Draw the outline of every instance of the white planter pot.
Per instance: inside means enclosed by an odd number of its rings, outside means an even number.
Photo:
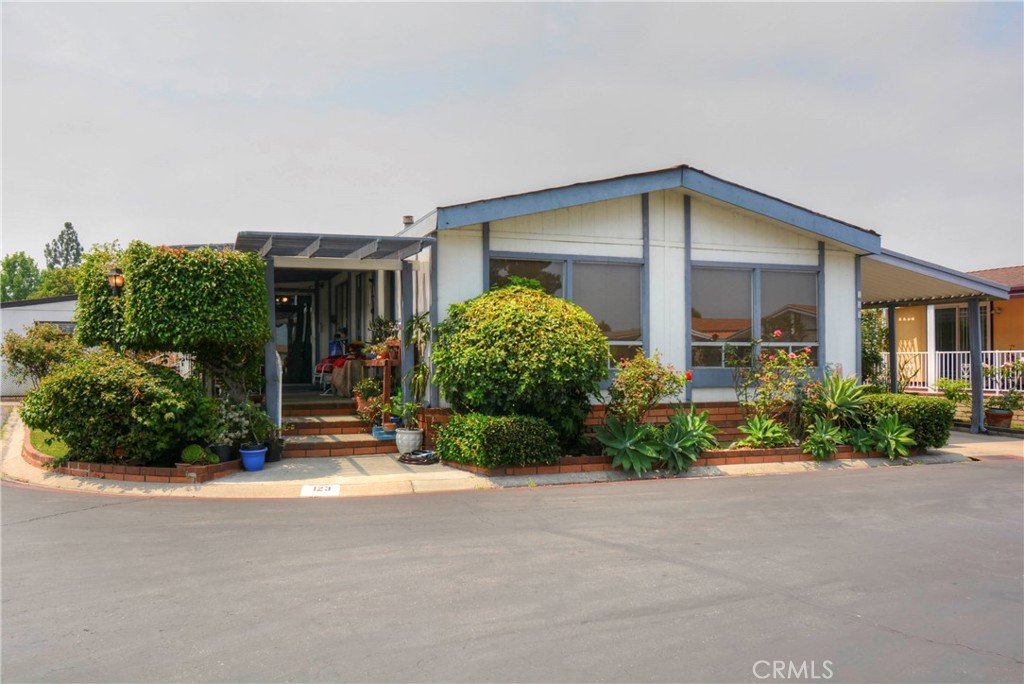
[[[420,449],[423,441],[423,429],[408,429],[400,428],[396,430],[396,445],[399,452],[405,454]]]

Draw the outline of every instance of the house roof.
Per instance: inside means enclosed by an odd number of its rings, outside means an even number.
[[[968,272],[973,275],[1008,286],[1010,289],[1010,299],[1024,298],[1024,265],[1019,266],[1014,266],[979,270]]]
[[[954,270],[884,249],[880,254],[866,256],[862,259],[861,278],[862,304],[866,307],[875,307],[889,305],[910,305],[964,301],[971,299],[1009,299],[1009,288],[1005,285],[975,275]]]
[[[402,259],[417,253],[425,246],[433,242],[433,238],[423,238],[396,236],[319,234],[253,231],[238,232],[234,248],[239,251],[259,253],[263,257],[318,257],[366,260],[389,259]]]
[[[66,302],[72,302],[77,300],[77,295],[64,295],[52,297],[23,300],[8,301],[0,303],[0,308],[12,308],[34,306],[42,304],[46,304]]]
[[[728,181],[686,165],[666,169],[634,174],[447,206],[438,208],[433,225],[439,231],[486,222],[674,188],[684,189],[790,225],[825,239],[848,245],[861,253],[878,254],[881,250],[879,234]]]

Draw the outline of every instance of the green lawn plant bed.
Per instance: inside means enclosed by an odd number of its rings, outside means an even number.
[[[66,456],[69,450],[66,444],[46,431],[33,429],[30,434],[31,444],[35,449],[48,456],[60,459]]]

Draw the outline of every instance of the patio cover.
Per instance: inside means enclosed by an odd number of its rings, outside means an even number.
[[[433,238],[400,237],[396,236],[290,233],[255,231],[243,231],[236,236],[235,250],[258,253],[262,257],[282,257],[348,259],[357,260],[401,260],[417,253],[424,247],[434,242]],[[379,268],[387,268],[382,265],[373,265]]]
[[[861,305],[865,308],[884,307],[888,309],[890,390],[896,391],[898,384],[895,307],[947,303],[967,302],[971,363],[972,403],[972,433],[985,432],[984,422],[981,347],[981,325],[980,300],[998,299],[1005,300],[1009,298],[1009,286],[883,249],[879,254],[860,257],[858,274]]]

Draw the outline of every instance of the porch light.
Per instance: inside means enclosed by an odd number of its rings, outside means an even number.
[[[125,281],[122,270],[116,267],[111,269],[107,276],[108,283],[113,297],[119,297]]]

